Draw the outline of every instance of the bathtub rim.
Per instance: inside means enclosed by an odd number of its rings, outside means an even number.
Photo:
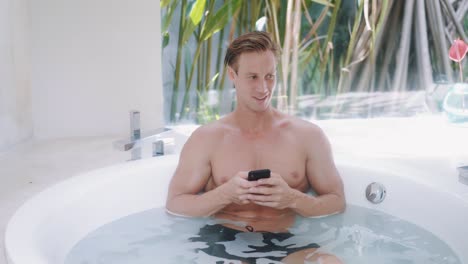
[[[108,175],[112,171],[122,171],[122,169],[128,169],[140,164],[145,168],[153,163],[157,158],[161,162],[167,161],[164,165],[169,164],[174,167],[174,162],[178,161],[178,155],[166,155],[168,156],[159,157],[152,159],[147,159],[138,161],[134,161],[130,163],[122,163],[94,170],[84,173],[75,176],[55,184],[39,193],[34,196],[23,204],[14,214],[9,221],[5,233],[5,245],[4,247],[5,255],[9,264],[35,263],[49,263],[48,259],[41,260],[41,256],[39,251],[40,245],[35,248],[38,254],[25,254],[29,256],[36,256],[33,262],[14,262],[13,258],[17,259],[16,255],[22,255],[10,247],[16,243],[16,245],[20,244],[11,233],[15,234],[23,223],[28,223],[27,219],[31,219],[24,214],[33,211],[39,212],[33,208],[51,197],[54,192],[63,192],[63,187],[74,186],[85,178],[89,181],[94,180],[93,175],[104,172],[108,176],[100,181],[109,181],[112,177]],[[367,168],[351,162],[341,161],[337,161],[337,167],[340,169],[349,169],[373,171],[388,176],[393,176],[397,179],[404,179],[416,184],[420,184],[424,188],[435,189],[430,185],[424,185],[411,179],[404,178],[400,175],[395,175],[391,173],[379,170],[375,168]],[[455,201],[464,203],[466,208],[468,208],[468,204],[456,196],[444,191],[438,190],[433,190],[438,193],[449,197]],[[378,210],[389,213],[382,209],[382,205],[376,205],[368,203],[365,207]],[[444,240],[452,249],[457,255],[462,262],[463,260],[458,250]],[[391,214],[408,221],[405,217],[391,213]],[[348,201],[348,204],[354,204],[362,206],[362,204]],[[139,209],[129,213],[125,215],[143,211]],[[46,203],[49,206],[48,211],[52,210],[51,205]],[[439,238],[441,237],[436,234]],[[360,187],[365,188],[365,186]],[[101,226],[102,224],[97,225]]]

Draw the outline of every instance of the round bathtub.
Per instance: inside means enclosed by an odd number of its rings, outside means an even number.
[[[168,184],[178,161],[178,155],[165,156],[129,162],[93,171],[71,178],[44,191],[25,203],[15,214],[10,221],[6,230],[5,243],[6,253],[9,264],[58,264],[63,262],[73,246],[90,232],[116,219],[153,208],[164,206]],[[430,231],[444,241],[455,251],[462,263],[468,263],[468,203],[460,197],[449,192],[407,177],[403,174],[391,172],[383,165],[373,168],[342,159],[337,159],[337,165],[344,182],[347,203],[383,211],[416,224]],[[387,189],[386,199],[381,204],[372,204],[365,199],[365,189],[370,182],[381,182]],[[452,177],[456,177],[454,170]]]

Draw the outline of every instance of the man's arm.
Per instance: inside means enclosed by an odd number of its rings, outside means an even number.
[[[214,127],[201,127],[194,131],[184,146],[181,153],[178,166],[169,185],[168,195],[166,203],[166,210],[170,213],[177,215],[197,217],[209,216],[217,212],[232,202],[241,203],[249,203],[246,199],[242,197],[243,189],[250,187],[245,179],[248,173],[240,173],[224,184],[212,190],[202,193],[204,190],[211,176],[211,170],[210,157],[216,144],[216,132]],[[245,187],[241,186],[245,183]],[[249,189],[245,189],[245,193]]]
[[[311,186],[318,196],[314,197],[296,190],[294,202],[292,203],[291,208],[302,216],[309,217],[326,215],[343,212],[346,205],[343,185],[342,180],[335,166],[330,145],[328,140],[322,130],[318,128],[313,128],[312,134],[315,138],[309,138],[304,142],[308,142],[308,155],[306,167],[306,175]]]

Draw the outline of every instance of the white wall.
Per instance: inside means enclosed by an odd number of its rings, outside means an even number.
[[[29,75],[29,51],[28,40],[29,30],[27,0],[0,0],[0,152],[11,146],[32,136],[31,93]]]
[[[31,17],[31,59],[32,105],[34,125],[34,136],[41,139],[55,137],[109,135],[120,134],[125,135],[129,134],[128,110],[133,109],[141,110],[141,125],[143,130],[163,126],[162,102],[160,19],[159,1],[149,0],[130,1],[126,0],[36,0],[29,1]]]

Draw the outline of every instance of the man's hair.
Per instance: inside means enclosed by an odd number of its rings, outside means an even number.
[[[279,56],[279,49],[276,43],[273,41],[268,33],[261,31],[254,31],[242,35],[235,39],[229,46],[226,53],[224,61],[225,66],[229,66],[237,72],[238,68],[238,59],[242,53],[251,52],[262,52],[270,50],[274,53],[276,60]]]

